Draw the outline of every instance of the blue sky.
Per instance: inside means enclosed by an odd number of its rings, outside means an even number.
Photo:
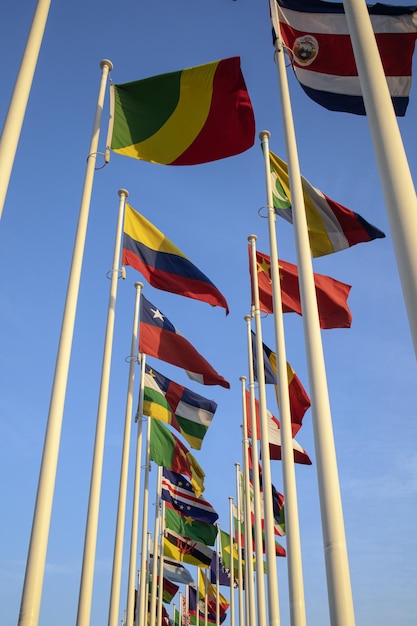
[[[0,227],[0,259],[2,271],[0,318],[0,402],[2,501],[0,595],[3,626],[17,622],[60,330],[100,76],[100,59],[113,61],[112,81],[120,83],[238,55],[255,111],[256,135],[265,128],[271,132],[270,149],[286,159],[267,2],[222,0],[139,3],[103,0],[99,3],[52,3]],[[153,359],[151,364],[165,375],[218,402],[218,409],[197,459],[207,474],[205,496],[219,512],[221,527],[228,529],[228,497],[235,495],[235,463],[241,460],[241,397],[239,377],[248,374],[245,319],[250,307],[247,236],[256,233],[260,251],[268,252],[267,224],[257,213],[266,202],[263,159],[257,138],[254,147],[240,156],[193,167],[172,168],[141,162],[114,154],[109,164],[95,175],[70,366],[40,618],[42,626],[72,626],[76,619],[109,290],[106,272],[111,268],[120,188],[129,190],[129,203],[163,231],[223,292],[232,311],[227,318],[221,309],[144,286],[144,293],[232,385],[230,390],[191,383],[183,371]],[[416,364],[367,119],[325,111],[306,97],[289,69],[289,82],[302,175],[327,195],[364,216],[386,233],[387,238],[314,260],[314,270],[352,285],[349,303],[353,317],[352,328],[322,331],[357,624],[410,626],[415,623],[417,571],[416,548],[417,481],[415,384]],[[91,623],[97,626],[107,622],[127,382],[135,282],[142,277],[130,268],[118,288]],[[309,410],[297,439],[312,457],[313,467],[296,467],[307,621],[310,626],[324,626],[329,621],[312,424]],[[3,57],[0,120],[5,118],[36,2],[5,3],[0,28],[0,49]],[[289,313],[284,317],[287,359],[309,391],[301,317]],[[417,169],[416,127],[417,91],[413,84],[409,109],[399,125],[413,176]],[[279,256],[292,263],[296,260],[292,226],[279,219],[277,226]],[[287,561],[277,561],[282,624],[288,623]],[[120,618],[124,610],[129,545],[125,540]],[[274,349],[273,319],[263,320],[263,340]],[[104,151],[108,115],[107,91],[99,148]],[[281,464],[272,462],[272,481],[282,491]],[[268,390],[268,407],[277,415],[273,390]],[[133,475],[129,472],[130,507]],[[130,509],[125,536],[130,536]]]

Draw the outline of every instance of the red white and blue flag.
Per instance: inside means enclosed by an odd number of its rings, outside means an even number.
[[[281,36],[291,55],[295,74],[306,94],[316,102],[329,110],[340,111],[362,115],[366,114],[355,60],[343,4],[318,0],[277,0],[277,4]],[[417,34],[417,6],[394,6],[378,3],[368,7],[369,14],[394,107],[397,116],[404,116],[408,105],[412,71],[412,60]],[[275,32],[279,26],[273,24]]]
[[[163,472],[161,490],[161,498],[172,505],[175,510],[182,515],[190,517],[198,521],[210,524],[214,524],[218,518],[218,514],[209,502],[201,497],[197,497],[191,483],[182,475],[176,472],[173,472],[164,467]]]

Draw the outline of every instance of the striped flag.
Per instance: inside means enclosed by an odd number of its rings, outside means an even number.
[[[210,524],[214,524],[218,518],[218,514],[209,502],[202,497],[197,496],[191,484],[185,477],[178,473],[170,471],[164,467],[163,472],[162,481],[161,498],[172,505],[180,514],[188,516],[198,521]]]

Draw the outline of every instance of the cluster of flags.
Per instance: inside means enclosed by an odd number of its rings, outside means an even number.
[[[238,543],[245,545],[245,532],[251,532],[254,551],[254,481],[244,487],[250,492],[252,529],[246,529],[238,512],[234,516],[234,538],[219,528],[217,512],[203,496],[205,474],[194,455],[168,427],[174,429],[195,450],[200,450],[218,404],[173,381],[145,363],[142,413],[150,418],[150,459],[163,468],[160,496],[164,504],[163,563],[163,601],[169,604],[178,589],[177,582],[187,585],[185,603],[191,624],[223,622],[229,603],[212,584],[236,586],[238,560],[245,564],[245,553],[238,555]],[[255,118],[238,56],[133,82],[111,85],[111,116],[107,146],[117,153],[161,165],[194,165],[233,156],[251,148],[254,143]],[[279,33],[290,52],[295,75],[308,96],[328,109],[360,114],[365,112],[343,5],[315,0],[277,0],[279,26],[272,17],[275,38]],[[126,203],[122,263],[139,271],[152,287],[229,310],[227,300],[208,277],[155,226]],[[383,237],[384,233],[357,213],[331,199],[302,177],[302,183],[311,255],[316,258]],[[411,77],[411,61],[417,33],[414,8],[377,5],[369,10],[397,116],[406,114]],[[186,339],[162,311],[141,294],[139,352],[183,369],[192,381],[229,388],[230,384]],[[329,276],[314,273],[320,328],[349,328],[353,319],[347,301],[352,287]],[[293,212],[287,163],[270,151],[269,158],[275,213],[293,224]],[[302,314],[297,267],[281,258],[278,262],[283,312]],[[292,438],[299,432],[311,400],[291,366],[287,362]],[[262,312],[273,314],[271,259],[266,253],[255,252],[260,306]],[[255,334],[251,332],[254,373],[260,358],[264,361],[265,383],[274,385],[279,407],[276,354],[263,343],[263,354],[257,356]],[[270,460],[281,460],[280,421],[268,410],[267,419]],[[272,485],[275,536],[286,535],[284,496]],[[255,398],[255,414],[251,416],[251,397],[245,392],[249,436],[256,447],[261,435],[259,404]],[[293,439],[294,462],[307,465],[313,463],[305,450]],[[198,566],[198,586],[182,563]],[[276,556],[286,556],[285,548],[276,541]],[[260,495],[263,510],[262,470],[259,463]],[[250,475],[253,479],[252,457],[249,450]],[[179,613],[175,610],[173,624],[179,623]],[[219,542],[220,552],[212,546]],[[262,516],[262,534],[266,523]]]

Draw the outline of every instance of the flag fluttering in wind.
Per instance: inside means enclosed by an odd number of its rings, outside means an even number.
[[[171,560],[164,557],[163,572],[164,578],[165,578],[172,582],[177,582],[183,584],[189,584],[195,582],[190,572],[180,563],[175,560]],[[149,567],[152,572],[153,565],[153,555],[150,555],[149,562]]]
[[[139,351],[189,371],[192,379],[206,385],[219,385],[226,388],[230,388],[229,382],[219,375],[203,356],[199,354],[189,341],[185,339],[161,311],[145,298],[142,293],[141,298],[140,331],[139,336]]]
[[[281,460],[281,436],[279,420],[268,410],[267,411],[268,439],[269,443],[270,459],[273,460]],[[295,439],[292,439],[294,458],[294,462],[300,464],[311,465],[312,463],[307,453]],[[245,391],[247,412],[248,416],[248,436],[252,438],[252,424],[250,406],[250,394],[246,389]],[[260,413],[258,400],[255,398],[256,421],[257,431],[257,438],[259,441],[261,437],[260,428]]]
[[[110,123],[107,143],[112,150],[123,155],[150,162],[169,165],[192,165],[209,162],[239,154],[249,149],[254,144],[255,124],[253,109],[242,72],[239,57],[232,57],[203,65],[159,75],[128,83],[112,85],[110,91]]]
[[[320,326],[322,329],[339,328],[350,328],[352,317],[347,301],[350,292],[351,286],[324,275],[314,273],[314,279],[316,291]],[[289,262],[278,260],[282,300],[283,313],[292,312],[302,315],[297,266]],[[270,257],[263,253],[256,251],[260,308],[264,313],[273,313],[272,284],[270,266]],[[252,275],[252,268],[250,263],[250,272]],[[251,250],[249,246],[249,255],[251,255]]]
[[[245,545],[245,525],[243,521],[239,523],[238,519],[234,515],[234,522],[235,538],[237,541],[239,532],[239,525],[240,527],[240,531],[241,541],[242,545]],[[277,557],[286,557],[286,551],[284,547],[275,539],[275,553]],[[266,554],[266,548],[265,531],[263,526],[262,531],[262,535],[263,553]],[[255,543],[255,529],[252,524],[252,548],[254,552],[256,548]],[[275,535],[282,536],[277,533],[275,531]]]
[[[172,600],[178,591],[179,590],[179,586],[175,584],[171,581],[165,577],[163,577],[163,595],[162,599],[164,603],[170,604]],[[149,584],[152,585],[152,574],[150,574],[149,580]],[[158,575],[157,580],[157,586],[160,587],[160,579]]]
[[[217,526],[198,521],[187,515],[183,515],[178,512],[167,501],[165,508],[165,527],[188,538],[198,541],[206,545],[214,545],[217,535]]]
[[[305,413],[311,405],[310,400],[298,377],[289,363],[287,361],[287,371],[292,431],[293,438],[300,429],[302,425],[302,420]],[[262,342],[263,348],[265,384],[274,384],[278,400],[276,354]],[[257,364],[256,335],[252,330],[252,342],[255,378],[257,378]]]
[[[217,598],[219,603],[219,614],[222,615],[226,612],[230,605],[230,604],[227,600],[221,593],[217,594],[216,587],[212,585],[204,572],[201,570],[199,571],[198,588],[199,599],[205,600],[210,613],[216,614],[217,610]]]
[[[224,565],[221,555],[214,552],[212,560],[210,567],[210,583],[216,583],[217,579],[217,566],[218,570],[219,585],[231,587],[231,570]],[[234,579],[233,587],[237,587],[238,585],[236,579]]]
[[[204,544],[181,535],[171,530],[166,530],[164,535],[163,544],[164,556],[175,560],[204,568],[210,567],[213,550]]]
[[[161,497],[164,501],[168,502],[180,513],[184,515],[189,516],[198,521],[210,524],[214,524],[218,518],[218,514],[209,502],[201,496],[197,496],[191,484],[185,477],[178,473],[170,471],[164,467],[161,484]]]
[[[170,380],[146,364],[145,366],[144,387],[143,414],[169,424],[182,435],[193,449],[201,449],[203,439],[212,420],[217,407],[216,403]]]
[[[190,625],[205,626],[205,614],[206,606],[204,601],[197,598],[197,591],[194,587],[190,586],[188,588],[188,607],[189,621]],[[217,615],[209,612],[207,614],[207,622],[210,624],[217,624]],[[226,618],[227,614],[225,613],[219,615],[219,624],[223,623]]]
[[[205,474],[201,467],[195,458],[181,441],[171,433],[167,427],[159,421],[152,419],[150,423],[150,459],[155,462],[158,466],[162,466],[172,471],[183,474],[189,477],[193,486],[195,493],[199,496],[204,490],[204,480]]]
[[[122,254],[122,264],[130,266],[138,270],[153,287],[162,290],[205,302],[213,306],[219,306],[225,308],[227,315],[229,312],[228,305],[225,298],[205,274],[204,274],[160,231],[144,217],[133,209],[130,205],[126,204],[124,223],[124,230]]]
[[[329,110],[346,112],[361,115],[366,114],[355,60],[343,4],[318,0],[278,0],[277,4],[281,34],[284,42],[290,51],[294,72],[304,91],[313,100]],[[404,116],[408,105],[412,71],[412,60],[417,34],[417,6],[395,6],[378,3],[372,6],[367,6],[396,115]]]
[[[373,240],[379,238],[384,238],[385,234],[358,214],[331,199],[321,191],[311,185],[311,183],[301,176],[307,224],[311,253],[313,257],[319,257],[346,249],[356,244]],[[270,160],[272,189],[275,212],[289,222],[293,224],[293,214],[287,164],[276,155],[270,151]]]

